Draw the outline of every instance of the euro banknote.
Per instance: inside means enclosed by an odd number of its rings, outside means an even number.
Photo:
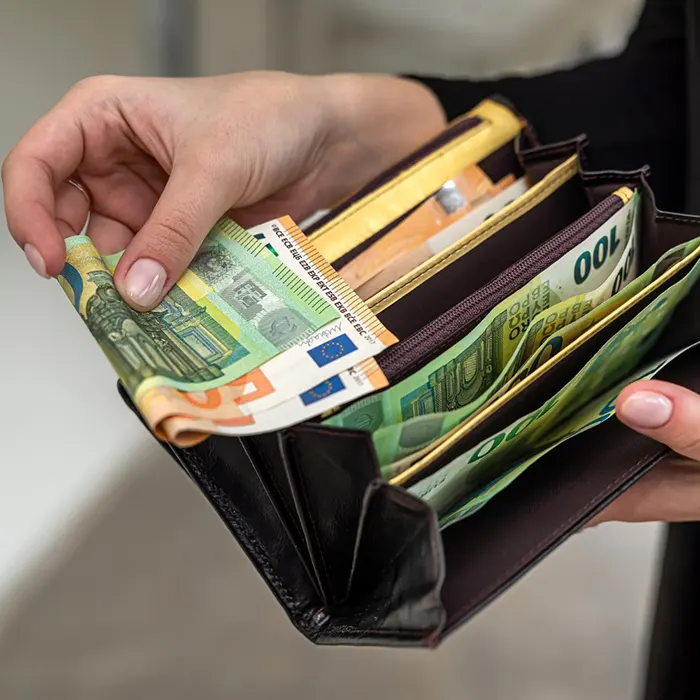
[[[95,338],[113,363],[128,391],[164,381],[184,390],[203,390],[236,379],[321,328],[338,319],[339,313],[332,304],[300,283],[298,276],[288,276],[273,254],[244,230],[229,221],[222,221],[212,230],[190,266],[172,290],[154,311],[142,314],[135,313],[119,298],[107,265],[87,236],[74,236],[66,240],[67,260],[59,281]]]
[[[470,210],[493,190],[495,184],[478,164],[471,163],[455,178],[445,183],[437,192],[391,230],[341,268],[339,273],[353,289],[357,289],[403,253],[421,244],[435,232],[447,226],[452,221]]]
[[[253,435],[282,429],[310,419],[322,414],[340,404],[349,402],[386,386],[387,380],[373,357],[300,394],[261,412],[246,411],[246,406],[235,404],[240,410],[239,416],[231,417],[232,411],[228,409],[226,418],[218,418],[215,405],[211,411],[196,411],[190,399],[170,387],[157,387],[151,390],[154,394],[149,400],[156,409],[159,402],[163,403],[167,416],[159,422],[156,434],[163,439],[182,446],[190,446],[201,441],[201,437],[213,434],[239,436]],[[173,411],[174,406],[179,410]]]
[[[363,299],[369,299],[373,296],[436,255],[458,241],[464,243],[481,224],[527,192],[528,186],[526,178],[505,178],[494,185],[489,197],[483,198],[471,209],[457,217],[451,217],[451,221],[437,231],[433,230],[425,240],[413,246],[405,247],[403,251],[392,260],[386,263],[371,277],[367,277],[356,289],[359,296]]]
[[[259,398],[278,389],[261,370],[273,358],[292,355],[306,375],[307,384],[279,399],[292,398],[377,353],[396,339],[383,328],[363,303],[346,286],[289,219],[269,223],[276,245],[260,239],[224,218],[211,231],[186,272],[154,311],[137,314],[120,298],[111,275],[121,255],[101,257],[88,237],[76,236],[66,240],[66,264],[58,281],[115,369],[149,426],[158,434],[158,424],[179,410],[174,402],[171,412],[164,412],[163,394],[153,390],[167,388],[191,405],[188,413],[206,413],[205,418],[240,419],[243,414],[237,402],[245,402],[252,392]],[[324,368],[316,375],[309,367]],[[375,375],[374,386],[383,384]],[[296,365],[286,362],[292,372]]]
[[[417,415],[400,423],[382,427],[373,434],[374,445],[381,465],[395,464],[416,453],[452,431],[470,416],[474,414],[517,383],[513,378],[518,373],[518,381],[527,375],[527,368],[519,373],[520,368],[534,352],[533,347],[543,343],[542,338],[549,339],[549,343],[558,353],[565,345],[556,341],[567,333],[567,344],[593,324],[600,306],[627,287],[637,277],[639,264],[639,248],[635,223],[619,262],[611,271],[607,279],[594,290],[567,298],[535,317],[504,368],[492,383],[469,403],[447,411]],[[535,368],[551,357],[552,353],[543,348],[528,366]],[[586,322],[576,325],[577,332],[568,332],[580,318]],[[564,331],[551,335],[553,331],[563,327]],[[601,312],[600,317],[605,316],[609,311]]]
[[[377,354],[398,341],[396,337],[386,329],[345,282],[307,243],[305,235],[289,221],[275,220],[249,230],[252,236],[277,254],[284,264],[292,268],[297,260],[309,271],[305,281],[310,287],[320,287],[340,314],[338,319],[310,335],[294,347],[273,358],[249,375],[243,377],[238,381],[256,387],[255,393],[241,399],[251,413],[259,413],[296,396]],[[263,381],[266,388],[264,394],[259,391]]]
[[[426,500],[443,516],[451,510],[484,481],[503,473],[519,461],[534,456],[546,448],[557,428],[589,403],[623,380],[630,381],[671,320],[675,309],[687,295],[700,277],[700,262],[696,262],[686,275],[651,302],[606,343],[570,382],[535,411],[522,417],[510,426],[486,439],[432,475],[410,488],[413,492]]]
[[[540,446],[537,453],[517,462],[489,484],[477,489],[466,497],[464,502],[452,508],[439,519],[440,528],[444,529],[477,512],[512,483],[528,468],[562,443],[598,426],[615,416],[617,398],[624,388],[636,381],[654,378],[664,367],[687,351],[699,345],[696,343],[688,347],[678,350],[655,362],[650,363],[634,373],[586,405],[549,434],[546,443]]]
[[[483,409],[490,403],[515,388],[518,383],[553,359],[563,350],[598,323],[615,312],[621,306],[648,288],[667,271],[675,265],[692,254],[700,245],[700,239],[695,239],[677,246],[666,253],[651,267],[608,300],[593,309],[586,315],[557,333],[548,336],[536,352],[509,381],[493,386],[498,391],[490,391],[490,401],[480,402],[478,409]],[[459,427],[454,419],[444,415],[431,418],[436,422],[431,433],[426,426],[424,446],[413,447],[406,439],[402,445],[393,446],[385,444],[379,448],[385,452],[392,451],[395,456],[391,463],[384,466],[382,471],[386,478],[392,478],[402,473],[414,463],[451,436]],[[388,441],[388,436],[380,431],[375,436],[375,441],[383,440]],[[536,322],[531,325],[529,331],[541,332],[542,328]],[[475,410],[461,420],[466,420],[469,416],[479,412]],[[448,420],[453,427],[449,429],[445,426]],[[437,423],[440,419],[446,423]]]
[[[466,337],[407,379],[380,393],[367,397],[326,420],[329,425],[367,429],[374,433],[388,426],[404,424],[417,416],[444,413],[470,405],[488,390],[504,369],[525,333],[530,322],[541,312],[568,298],[595,291],[617,267],[626,250],[630,237],[637,236],[635,212],[639,201],[639,197],[626,187],[615,194],[621,204],[617,212],[582,242],[494,308]],[[413,447],[425,441],[431,431],[438,431],[433,437],[439,437],[440,429],[437,420],[421,427],[409,441]],[[396,457],[390,451],[380,454],[380,464],[388,464]]]

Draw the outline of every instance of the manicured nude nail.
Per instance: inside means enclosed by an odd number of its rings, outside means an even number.
[[[144,258],[136,261],[129,270],[125,279],[125,291],[128,296],[138,307],[150,307],[159,299],[166,280],[166,273],[161,264],[151,259]]]
[[[30,265],[37,274],[44,278],[49,278],[47,271],[46,264],[41,254],[36,247],[29,243],[27,243],[23,249],[26,257]]]
[[[673,410],[673,405],[670,399],[663,395],[645,391],[640,391],[630,396],[619,409],[620,417],[631,426],[641,429],[654,429],[662,427],[670,420]]]

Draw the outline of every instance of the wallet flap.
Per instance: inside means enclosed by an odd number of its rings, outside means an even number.
[[[191,479],[244,550],[248,557],[297,628],[308,635],[313,634],[315,612],[319,607],[318,595],[311,575],[297,545],[280,520],[277,508],[270,499],[241,440],[218,436],[213,436],[193,448],[180,449],[159,441],[162,446]],[[134,405],[120,381],[117,388],[123,400],[146,428],[146,423]]]
[[[591,436],[585,433],[560,446],[536,463],[482,509],[442,532],[447,574],[442,596],[447,615],[445,636],[482,609],[528,571],[652,468],[666,452],[662,446],[629,430],[613,419],[595,429],[595,457],[591,449]],[[661,378],[674,376],[671,368]]]
[[[562,444],[536,462],[483,508],[442,532],[447,574],[441,596],[448,616],[444,634],[448,634],[487,605],[648,472],[672,454],[669,448],[628,428],[614,418],[595,428],[595,434],[583,433]],[[658,374],[656,379],[679,384],[693,391],[700,391],[700,347],[695,347],[675,359]],[[700,339],[700,323],[696,323],[692,333],[684,336]]]

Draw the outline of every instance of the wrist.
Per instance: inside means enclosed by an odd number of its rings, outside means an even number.
[[[387,168],[423,144],[445,128],[447,121],[443,108],[434,93],[420,82],[407,78],[377,74],[337,74],[317,77],[318,87],[323,95],[332,140],[354,159],[360,159],[365,162],[370,161],[377,171]]]

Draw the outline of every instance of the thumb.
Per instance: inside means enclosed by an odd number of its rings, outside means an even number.
[[[128,304],[138,311],[147,311],[155,307],[186,270],[205,237],[227,209],[227,194],[213,175],[204,173],[201,168],[183,163],[174,168],[162,193],[148,220],[127,247],[115,271],[114,278],[117,289]]]
[[[670,447],[674,452],[694,460],[700,460],[700,395],[680,386],[661,381],[650,380],[636,382],[625,389],[617,399],[617,412],[621,421],[630,427],[647,436]]]

